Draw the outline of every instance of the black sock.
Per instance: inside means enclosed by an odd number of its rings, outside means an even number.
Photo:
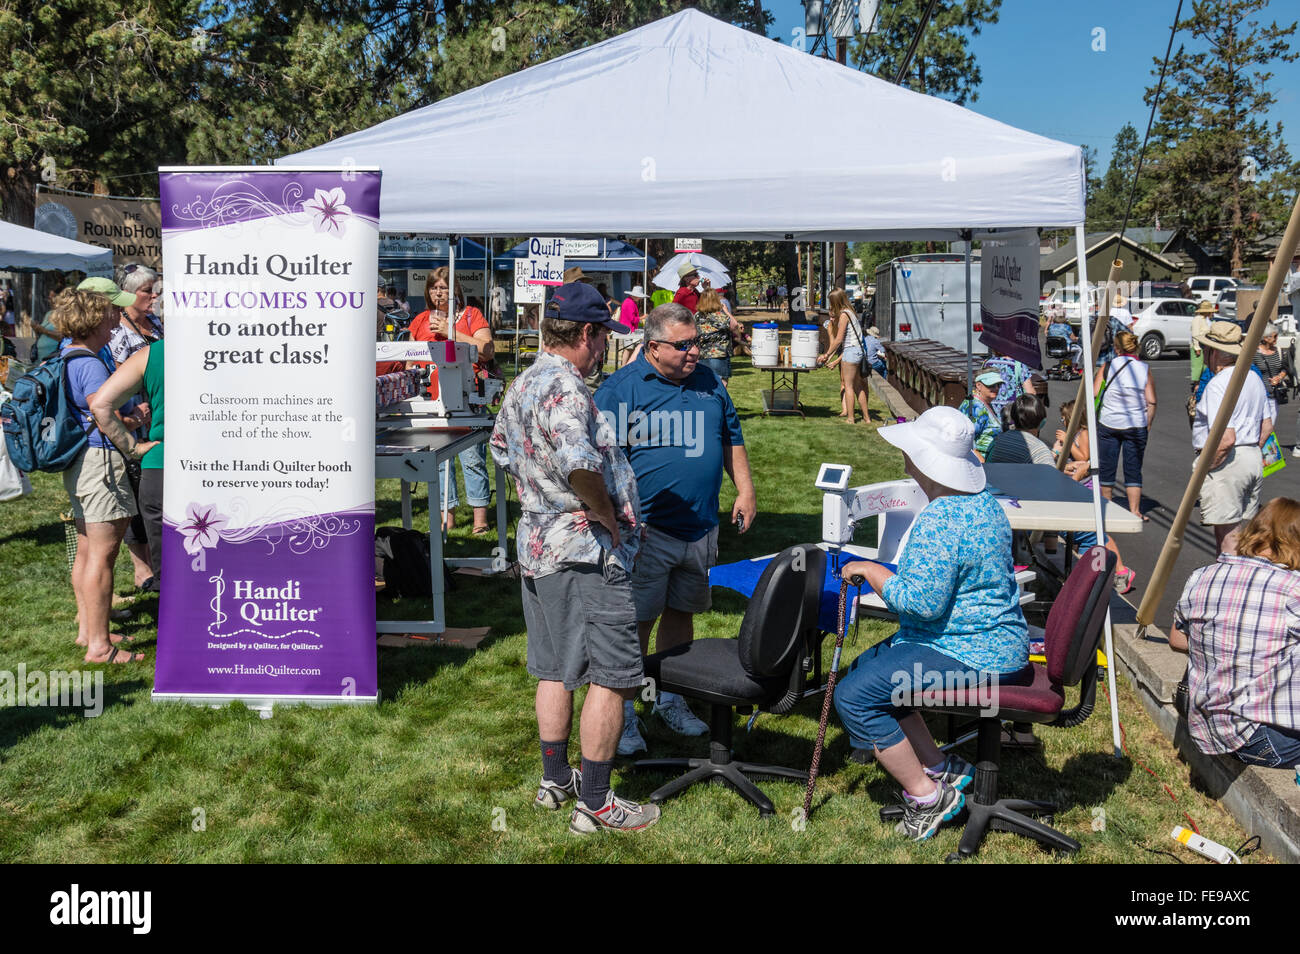
[[[547,780],[562,785],[568,784],[571,778],[571,768],[567,761],[568,740],[549,742],[543,739],[539,739],[543,763],[543,777]]]
[[[610,788],[610,779],[614,761],[591,761],[584,757],[581,762],[581,773],[582,777],[581,796],[586,807],[591,810],[597,810],[604,805]]]

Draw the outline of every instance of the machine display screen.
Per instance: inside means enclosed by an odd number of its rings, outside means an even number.
[[[843,468],[832,468],[824,471],[821,483],[837,484],[842,480]]]

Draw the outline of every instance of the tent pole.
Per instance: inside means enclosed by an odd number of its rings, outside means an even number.
[[[965,286],[966,290],[965,299],[967,350],[967,390],[968,396],[974,397],[973,382],[973,334],[971,285],[972,253],[972,244],[971,233],[968,232],[965,244]]]
[[[1094,352],[1088,348],[1084,352],[1084,373],[1082,383],[1086,392],[1085,408],[1089,438],[1089,472],[1091,477],[1095,524],[1097,540],[1103,545],[1106,539],[1098,473],[1098,444],[1096,438],[1096,410],[1094,404]],[[1116,690],[1115,671],[1116,662],[1113,649],[1113,629],[1109,607],[1105,619],[1105,646],[1112,728],[1113,754],[1117,759],[1122,755]],[[1079,250],[1079,283],[1081,306],[1081,328],[1085,339],[1089,332],[1088,311],[1085,298],[1087,286],[1086,257],[1084,246],[1084,224],[1076,225],[1076,243]],[[1066,444],[1062,451],[1062,458],[1068,457],[1070,444]],[[1079,413],[1079,402],[1075,401],[1075,415]],[[1108,304],[1104,317],[1108,321]]]
[[[449,243],[449,261],[447,315],[447,340],[455,342],[455,324],[458,317],[456,306],[455,289],[455,274],[456,236],[451,234],[448,239]],[[445,464],[442,500],[442,526],[443,540],[447,538],[445,530],[449,496],[448,484],[455,479],[455,472],[449,459]],[[441,398],[441,381],[438,394]]]
[[[1250,368],[1265,327],[1274,317],[1280,289],[1300,240],[1300,197],[1297,197],[1284,235],[1276,250],[1259,304],[1253,318],[1215,420],[1211,425],[1205,445],[1206,449],[1216,448],[1220,443]],[[1197,456],[1195,467],[1176,515],[1172,522],[1137,614],[1139,633],[1151,624],[1182,546],[1183,534],[1194,504],[1213,459],[1212,453],[1204,452]]]

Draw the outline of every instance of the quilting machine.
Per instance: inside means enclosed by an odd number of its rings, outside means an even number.
[[[446,511],[446,491],[454,477],[451,461],[461,452],[488,442],[495,419],[489,409],[504,388],[500,379],[478,380],[473,369],[478,347],[460,342],[376,342],[376,361],[428,362],[421,368],[380,377],[377,383],[375,479],[400,479],[402,527],[412,528],[411,485],[426,482],[430,504],[428,536],[432,587],[432,619],[425,620],[377,621],[377,632],[442,633],[446,630],[445,594],[442,520],[437,516]],[[506,533],[507,515],[504,472],[495,466],[497,549],[492,557],[445,559],[447,567],[475,569],[486,575],[502,571],[508,566]],[[437,368],[438,396],[429,396],[431,368]]]

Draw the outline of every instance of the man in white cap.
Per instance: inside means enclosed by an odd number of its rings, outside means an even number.
[[[1207,447],[1210,428],[1217,417],[1238,357],[1241,353],[1242,331],[1234,322],[1218,321],[1211,323],[1208,331],[1195,338],[1202,348],[1206,365],[1214,375],[1197,401],[1192,428],[1193,447],[1196,454],[1213,453],[1212,468],[1206,475],[1200,497],[1203,522],[1213,527],[1219,553],[1235,553],[1236,530],[1241,523],[1254,517],[1258,511],[1263,467],[1260,440],[1271,428],[1267,393],[1259,374],[1247,373],[1223,436],[1217,447]]]
[[[698,309],[700,276],[695,266],[688,262],[684,262],[678,267],[679,287],[673,297],[673,303],[682,305],[690,310],[693,315]]]
[[[891,638],[859,655],[837,686],[833,701],[854,748],[874,749],[878,763],[904,787],[904,818],[898,830],[915,840],[930,838],[942,822],[958,815],[965,803],[961,792],[973,781],[974,767],[956,755],[946,757],[936,746],[919,712],[901,703],[928,686],[981,686],[980,692],[994,693],[996,685],[1025,685],[1034,678],[1028,659],[1028,629],[1020,607],[1012,560],[1012,531],[1000,504],[985,491],[985,473],[973,451],[974,425],[958,410],[943,405],[928,410],[912,422],[880,428],[880,436],[903,451],[905,470],[931,502],[916,516],[896,571],[874,561],[851,562],[840,569],[844,580],[860,575],[899,617],[899,630]]]

